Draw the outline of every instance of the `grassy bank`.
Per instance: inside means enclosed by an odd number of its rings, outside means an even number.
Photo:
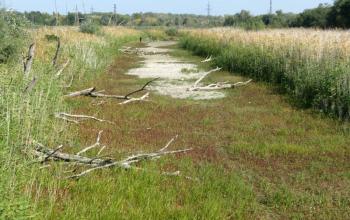
[[[70,150],[77,152],[80,146],[87,146],[94,142],[98,131],[103,130],[101,143],[107,146],[105,154],[117,159],[135,152],[152,152],[162,146],[172,137],[179,134],[178,140],[172,145],[172,149],[180,149],[184,147],[191,147],[195,150],[190,153],[139,164],[140,170],[128,170],[114,169],[95,172],[78,181],[62,180],[56,189],[57,193],[54,207],[46,213],[46,218],[53,219],[195,219],[345,219],[349,216],[349,149],[350,141],[346,125],[317,117],[309,113],[293,109],[282,96],[271,93],[268,87],[255,82],[246,87],[227,91],[225,99],[205,101],[180,100],[151,93],[151,102],[131,104],[123,107],[114,100],[103,102],[86,97],[70,100],[74,106],[71,112],[91,115],[110,120],[116,124],[88,122],[70,126],[73,130],[77,129],[80,145]],[[148,80],[126,75],[125,71],[138,65],[138,58],[133,55],[119,56],[110,67],[96,79],[82,83],[77,89],[86,88],[94,85],[110,94],[124,94],[140,87]],[[234,76],[228,72],[223,71],[212,74],[206,80],[211,82],[220,81],[243,81],[241,77]],[[170,54],[188,62],[200,63],[200,59],[183,50],[175,50]],[[162,171],[172,172],[177,171],[194,179],[190,180],[183,177],[172,177],[160,175]],[[41,208],[45,209],[48,197],[41,197]],[[49,174],[59,176],[56,168],[49,168]],[[204,69],[210,69],[208,65],[200,65]]]
[[[0,96],[3,111],[1,129],[1,171],[5,178],[0,178],[1,196],[7,199],[0,200],[0,218],[19,218],[23,216],[30,216],[36,219],[348,219],[350,211],[350,183],[349,164],[349,125],[292,108],[283,97],[272,93],[269,87],[260,83],[253,83],[246,87],[227,91],[224,99],[200,101],[174,99],[151,92],[150,102],[135,103],[123,106],[118,101],[78,97],[70,99],[62,99],[62,94],[94,86],[108,94],[125,94],[141,87],[147,80],[124,74],[130,69],[139,65],[140,58],[133,54],[115,56],[120,45],[138,39],[140,33],[123,29],[105,29],[106,35],[84,35],[73,29],[42,29],[33,33],[37,43],[37,58],[30,78],[24,81],[19,65],[16,75],[19,79],[13,83],[11,79],[10,66],[2,66],[3,85],[13,89],[4,90],[5,97]],[[42,168],[43,164],[31,164],[33,158],[25,156],[33,140],[39,141],[51,148],[64,144],[64,152],[77,152],[96,141],[96,134],[103,129],[101,144],[107,146],[103,154],[116,159],[138,152],[153,152],[166,144],[170,138],[180,135],[171,149],[194,148],[190,153],[167,157],[154,161],[139,164],[139,170],[106,169],[91,173],[78,181],[63,179],[73,173],[76,166],[52,162],[50,167]],[[69,58],[73,62],[58,79],[54,76],[57,71],[50,63],[55,47],[55,42],[47,43],[45,34],[62,35],[63,49],[59,62],[59,67]],[[114,124],[85,121],[77,125],[55,119],[52,114],[59,111],[91,115],[114,122]],[[188,51],[176,49],[169,54],[187,62],[199,64],[201,69],[209,70],[210,65],[200,63],[201,58],[193,56]],[[245,80],[224,70],[209,75],[205,80],[210,82],[225,81],[235,82]],[[23,95],[23,89],[36,73],[40,80],[31,93]],[[162,172],[172,172],[181,170],[182,177],[160,175]],[[142,44],[131,43],[127,46],[144,47]],[[96,154],[97,149],[87,154],[93,158]],[[63,88],[70,84],[74,74],[71,88]]]
[[[205,30],[190,30],[184,31],[181,41],[181,46],[186,49],[193,51],[195,54],[203,56],[213,55],[215,57],[214,64],[223,67],[230,71],[238,73],[260,80],[272,83],[279,86],[283,91],[288,93],[296,104],[302,107],[312,107],[339,118],[348,120],[350,117],[350,77],[349,73],[350,41],[350,36],[348,32],[344,31],[289,30],[246,31],[237,29],[209,29]]]
[[[77,142],[72,133],[66,132],[68,128],[66,124],[54,118],[54,114],[61,111],[67,111],[71,108],[63,98],[63,95],[80,83],[96,77],[116,56],[121,45],[137,39],[140,32],[126,29],[105,29],[103,34],[98,36],[79,33],[76,28],[43,28],[27,31],[28,36],[27,42],[36,42],[36,52],[33,67],[29,78],[24,77],[22,64],[20,60],[0,65],[0,80],[1,84],[0,97],[1,120],[0,125],[0,170],[1,174],[0,183],[0,193],[1,197],[0,208],[0,219],[9,219],[25,217],[36,217],[42,213],[34,211],[41,197],[46,196],[50,198],[45,209],[50,209],[54,203],[57,196],[57,186],[61,183],[55,178],[50,178],[45,171],[39,169],[42,164],[31,164],[33,158],[29,157],[33,141],[37,141],[51,145],[62,144],[73,145]],[[51,65],[55,52],[57,42],[47,40],[46,35],[53,35],[60,37],[62,46],[59,56],[57,69]],[[60,77],[56,77],[57,70],[70,59],[70,63]],[[25,89],[35,77],[36,83],[33,89]],[[27,48],[22,48],[23,52],[26,52]],[[44,190],[43,185],[47,186]]]

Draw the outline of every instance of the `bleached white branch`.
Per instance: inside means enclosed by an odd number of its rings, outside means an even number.
[[[214,69],[207,72],[203,74],[203,76],[198,79],[194,84],[193,87],[197,87],[198,85],[205,77],[214,72],[221,71],[219,70],[223,69],[218,67]]]
[[[96,147],[100,146],[100,140],[102,131],[100,131],[95,144],[84,149],[77,154],[73,154],[61,153],[57,150],[52,150],[45,147],[41,144],[37,143],[34,151],[33,152],[36,156],[45,158],[49,157],[56,160],[67,162],[71,162],[84,165],[88,165],[92,167],[78,174],[70,176],[69,178],[77,179],[87,174],[97,170],[114,167],[117,167],[125,169],[137,168],[131,165],[144,161],[157,159],[163,156],[187,152],[192,150],[192,148],[187,149],[167,151],[167,149],[175,140],[177,136],[169,141],[165,146],[156,152],[150,153],[142,153],[130,156],[124,159],[119,161],[115,161],[111,159],[91,158],[81,156],[81,154],[86,152]],[[169,175],[180,175],[177,171],[176,173],[163,173]],[[98,154],[100,154],[104,148],[103,146]]]
[[[123,105],[133,102],[137,102],[148,101],[147,99],[149,98],[149,94],[151,93],[146,93],[146,94],[139,98],[131,98],[123,102],[122,102],[118,104]]]
[[[76,154],[77,155],[79,156],[84,153],[90,150],[100,146],[100,139],[103,132],[102,129],[98,134],[96,141],[96,143],[90,146],[85,148]]]
[[[200,62],[203,63],[209,62],[213,60],[211,55],[209,58],[209,56],[204,60]]]
[[[64,63],[60,70],[56,73],[56,77],[59,77],[63,72],[68,65],[69,65],[70,61],[69,58],[65,64]]]
[[[112,124],[113,124],[113,122],[106,120],[97,118],[93,116],[83,115],[78,115],[70,114],[62,112],[56,114],[56,118],[58,118],[71,122],[76,123],[80,123],[78,122],[82,120],[91,119],[100,122],[106,122]]]

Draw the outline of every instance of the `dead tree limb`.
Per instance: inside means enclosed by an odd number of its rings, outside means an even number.
[[[61,70],[60,68],[56,74],[57,77],[59,77],[63,72],[69,64],[70,62],[69,58],[65,64],[63,64],[63,66],[61,68]]]
[[[136,102],[149,101],[147,100],[149,97],[150,93],[146,93],[146,94],[142,96],[139,98],[131,98],[123,102],[119,103],[120,105],[124,105],[132,102]]]
[[[92,149],[100,146],[101,145],[100,142],[101,136],[103,132],[104,131],[100,131],[98,134],[96,141],[96,143],[90,146],[85,148],[76,154],[77,155],[79,156],[84,153]]]
[[[247,85],[248,84],[253,81],[251,79],[247,81],[243,82],[232,83],[226,82],[219,82],[203,86],[199,86],[199,85],[203,80],[203,79],[211,73],[214,72],[221,70],[222,68],[217,67],[216,69],[211,70],[207,72],[201,77],[196,81],[192,87],[187,89],[189,91],[209,91],[218,90],[235,88]]]
[[[78,124],[80,121],[90,119],[100,122],[105,122],[113,124],[113,122],[106,120],[97,118],[93,116],[81,115],[67,114],[69,113],[60,112],[55,115],[55,117],[61,119]]]
[[[57,45],[54,57],[52,61],[52,65],[55,66],[56,66],[60,50],[61,46],[61,41],[59,37],[57,37]]]
[[[205,86],[199,86],[191,88],[191,91],[210,91],[226,89],[230,89],[239,87],[247,85],[251,82],[252,82],[251,78],[250,80],[243,82],[238,82],[233,84],[225,82],[220,82],[212,84]]]
[[[152,80],[149,81],[145,84],[144,85],[141,89],[134,91],[126,95],[125,96],[126,99],[132,95],[140,92],[145,90],[147,86],[148,86],[155,81],[159,79],[159,78],[159,77]]]
[[[29,48],[27,57],[25,58],[24,65],[24,73],[25,77],[28,77],[30,73],[32,65],[34,59],[35,51],[35,43],[32,43]]]
[[[206,57],[206,59],[200,62],[203,63],[209,62],[213,60],[211,55],[210,57],[208,57],[210,56]]]
[[[67,178],[72,179],[77,179],[94,171],[107,168],[117,167],[121,168],[126,169],[138,168],[133,165],[142,161],[147,161],[157,159],[163,156],[177,154],[181,153],[185,153],[192,150],[192,148],[179,150],[167,150],[177,137],[177,136],[169,141],[166,145],[159,150],[155,152],[151,153],[142,153],[126,157],[127,158],[117,161],[110,159],[92,158],[81,156],[80,155],[96,147],[100,146],[100,139],[102,132],[100,131],[95,144],[84,149],[76,154],[72,154],[62,153],[58,151],[62,148],[61,147],[54,150],[47,148],[39,143],[35,143],[35,148],[33,152],[36,156],[43,158],[49,159],[58,161],[71,162],[82,165],[87,165],[92,167],[78,174],[73,175]],[[175,173],[168,173],[168,175],[179,175],[179,171]],[[104,145],[98,154],[100,154],[105,147]]]
[[[202,77],[197,80],[193,86],[193,87],[197,87],[198,85],[205,77],[214,72],[221,71],[219,70],[223,69],[218,67],[214,69],[209,71],[204,74],[203,75]]]
[[[31,82],[27,85],[23,92],[26,93],[30,93],[35,86],[37,82],[37,78],[35,77],[34,77]]]
[[[94,87],[79,91],[71,93],[65,96],[66,97],[88,96],[90,97],[97,98],[110,98],[124,100],[129,100],[133,98],[130,96],[145,90],[147,86],[148,86],[153,82],[159,78],[157,78],[147,82],[142,88],[129,93],[126,95],[113,95],[103,94],[100,90],[99,92],[95,92],[96,90],[96,88]]]
[[[90,88],[83,90],[71,93],[65,96],[66,97],[70,97],[85,96],[90,96],[96,89],[97,88],[93,87],[91,88]]]

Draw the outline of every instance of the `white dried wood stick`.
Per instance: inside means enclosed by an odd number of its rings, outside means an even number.
[[[204,63],[212,61],[212,56],[208,56],[207,58],[206,56],[206,59],[200,62],[203,63]]]
[[[100,142],[101,136],[103,132],[104,131],[100,131],[98,134],[96,141],[96,143],[90,146],[85,148],[76,154],[78,156],[79,156],[84,153],[92,149],[100,146]]]
[[[146,93],[146,94],[139,98],[131,98],[123,102],[122,102],[118,104],[123,105],[133,102],[137,102],[148,101],[147,99],[149,98],[149,94],[151,93]]]
[[[75,120],[71,118],[74,118],[83,120],[86,119],[91,119],[100,122],[105,122],[109,123],[114,124],[113,122],[106,120],[97,118],[93,116],[83,115],[68,114],[68,113],[61,112],[56,114],[56,118],[64,119],[65,120],[76,123],[79,123],[79,120]]]

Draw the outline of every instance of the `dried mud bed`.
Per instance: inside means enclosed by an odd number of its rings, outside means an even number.
[[[169,55],[172,50],[164,47],[175,45],[177,42],[167,41],[162,41],[158,42],[152,42],[147,44],[147,47],[139,49],[143,55],[140,56],[144,59],[141,67],[130,70],[127,74],[137,76],[141,78],[158,78],[160,79],[149,88],[160,94],[169,96],[173,98],[183,99],[204,100],[224,98],[225,96],[224,92],[212,91],[188,91],[197,79],[203,76],[205,72],[199,70],[196,64],[184,61]]]

